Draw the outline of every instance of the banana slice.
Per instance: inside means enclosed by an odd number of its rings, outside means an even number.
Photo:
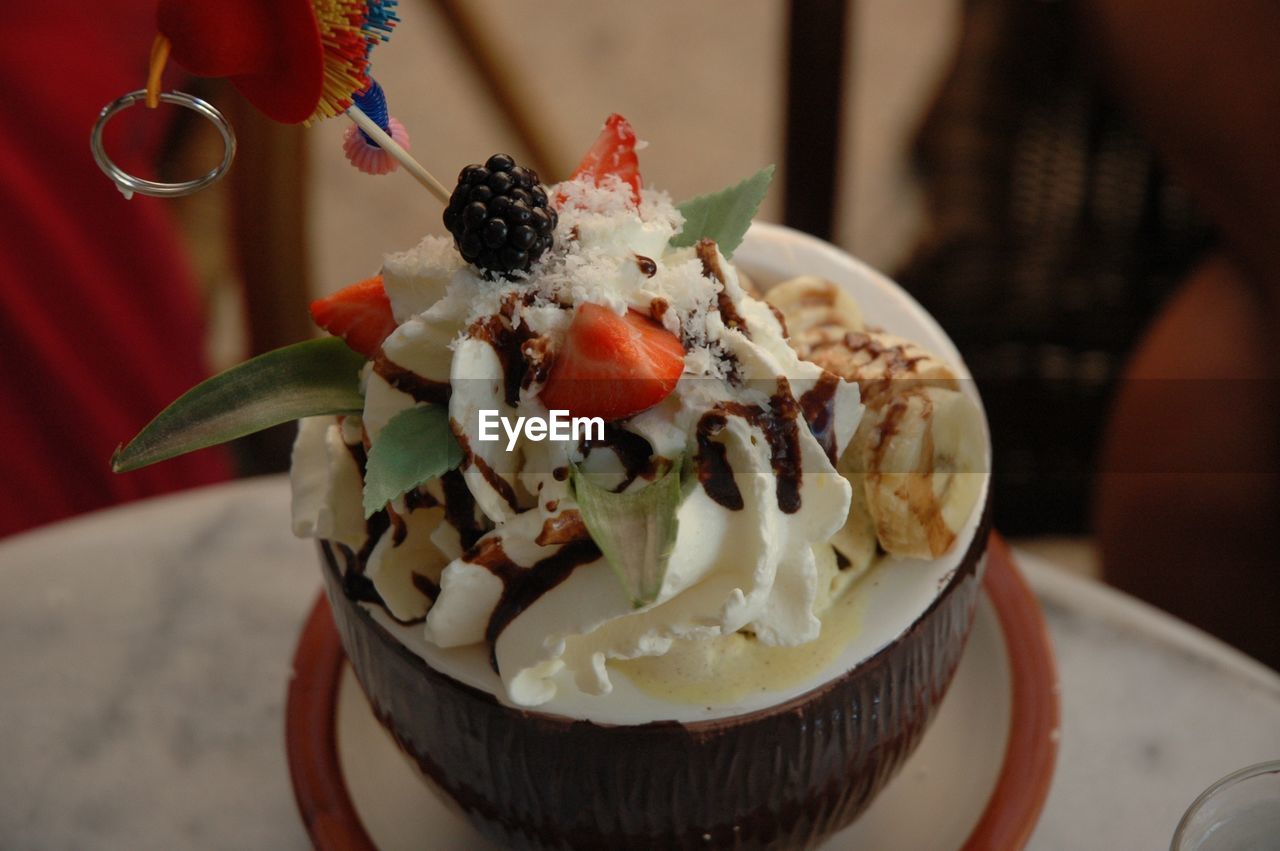
[[[927,558],[937,557],[952,547],[981,490],[985,462],[981,412],[962,392],[956,374],[945,362],[918,344],[884,332],[866,330],[857,303],[836,285],[813,276],[785,281],[767,292],[764,299],[784,315],[789,332],[789,342],[800,356],[859,386],[866,411],[837,468],[852,483],[854,495],[846,523],[832,538],[831,544],[848,562],[849,572],[856,576],[876,558],[876,544],[892,555]]]
[[[852,444],[860,452],[867,509],[882,548],[895,555],[931,558],[946,552],[967,520],[981,490],[984,468],[981,413],[971,399],[956,391],[928,385],[890,397],[882,407],[868,411]]]
[[[841,570],[855,577],[861,575],[870,566],[876,555],[877,547],[876,525],[871,516],[865,493],[866,460],[869,456],[867,446],[874,427],[870,424],[878,418],[868,411],[860,420],[859,427],[837,463],[836,470],[852,484],[852,491],[850,507],[844,526],[831,538],[831,544],[847,563],[841,563]]]
[[[783,314],[788,332],[793,339],[814,328],[831,327],[848,331],[861,331],[865,328],[860,308],[854,298],[835,283],[813,276],[804,276],[785,281],[769,289],[763,299]]]
[[[882,332],[853,332],[841,333],[829,327],[811,328],[801,336],[793,335],[793,343],[803,357],[844,378],[859,384],[863,402],[870,408],[883,406],[889,399],[923,387],[938,387],[953,390],[960,389],[956,375],[946,363],[916,343]]]

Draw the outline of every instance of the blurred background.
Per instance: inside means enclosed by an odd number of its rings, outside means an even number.
[[[679,199],[721,188],[773,162],[780,171],[760,216],[825,237],[901,281],[954,337],[979,381],[994,429],[997,527],[1072,569],[1109,578],[1277,665],[1280,641],[1266,626],[1280,611],[1268,536],[1276,518],[1275,253],[1277,168],[1276,83],[1265,77],[1280,25],[1265,2],[1202,9],[1193,2],[1062,3],[1003,0],[714,0],[646,3],[495,0],[401,0],[396,35],[373,54],[374,70],[420,161],[450,186],[459,168],[505,150],[552,182],[568,175],[610,112],[623,113],[649,145],[641,154],[644,179]],[[166,85],[203,95],[233,118],[241,149],[230,179],[182,201],[123,200],[92,164],[86,139],[98,107],[143,83],[154,25],[146,0],[106,0],[87,15],[69,0],[56,0],[0,24],[15,48],[0,64],[16,105],[2,114],[0,177],[8,201],[0,215],[1,386],[10,405],[0,417],[0,471],[9,483],[0,535],[127,499],[224,478],[286,469],[290,428],[159,471],[112,478],[105,467],[110,451],[201,374],[312,334],[306,301],[377,272],[383,255],[444,231],[437,202],[404,173],[369,178],[342,156],[343,118],[301,129],[262,120],[226,83],[167,74]],[[213,128],[175,110],[150,116],[131,111],[108,143],[138,171],[179,179],[203,172],[221,156]],[[41,37],[60,5],[67,21],[54,44]],[[86,410],[100,426],[80,436]]]
[[[921,192],[909,162],[912,137],[955,52],[961,5],[957,0],[799,3],[795,28],[789,4],[774,0],[638,5],[614,3],[589,11],[567,0],[541,4],[536,15],[512,0],[476,2],[404,2],[395,36],[374,54],[374,72],[387,91],[391,112],[411,130],[413,154],[450,186],[461,167],[501,149],[534,166],[548,183],[569,175],[611,111],[625,115],[649,146],[640,154],[645,180],[680,199],[727,186],[773,162],[780,170],[759,216],[827,237],[883,271],[902,267],[925,226]],[[378,271],[383,253],[411,247],[426,234],[445,235],[437,203],[403,172],[373,179],[348,166],[340,142],[347,122],[334,119],[309,129],[260,126],[270,144],[245,139],[243,159],[267,149],[276,161],[269,174],[237,175],[241,181],[270,181],[251,201],[253,222],[227,232],[227,186],[174,204],[191,239],[213,323],[210,346],[215,363],[232,364],[249,348],[268,348],[307,333],[307,317],[292,304],[247,305],[251,321],[246,329],[243,277],[227,239],[245,239],[247,230],[276,230],[268,251],[292,250],[306,260],[288,271],[310,295],[325,294]],[[194,123],[183,154],[189,174],[216,160],[222,144],[213,130]],[[234,107],[237,95],[227,87],[192,81],[216,102]],[[267,212],[262,207],[296,196],[297,207]],[[279,220],[295,218],[296,233],[280,233]],[[279,292],[279,269],[261,287]],[[792,169],[787,150],[804,167]]]
[[[786,167],[789,5],[773,0],[648,5],[612,3],[590,11],[568,0],[540,3],[536,14],[512,0],[483,0],[469,3],[404,2],[394,38],[374,54],[375,72],[387,91],[392,112],[411,130],[414,154],[448,185],[461,167],[503,149],[522,162],[536,162],[545,181],[565,178],[594,139],[605,116],[615,111],[625,115],[650,146],[641,154],[645,179],[679,199],[730,185],[771,162]],[[831,236],[880,269],[896,268],[906,258],[923,222],[919,190],[909,176],[908,143],[955,47],[959,23],[959,0],[870,1],[853,4],[814,2],[812,19],[829,22],[832,13],[844,18],[845,33],[826,33],[828,57],[848,83],[841,92],[818,57],[801,57],[802,87],[821,89],[820,100],[834,108],[817,119],[840,145],[834,174],[817,162],[813,169],[832,184]],[[346,122],[334,120],[295,134],[307,162],[300,170],[307,194],[305,234],[311,292],[325,293],[377,271],[383,252],[411,247],[426,233],[445,235],[436,202],[402,173],[372,180],[347,165],[340,144]],[[760,214],[766,221],[783,221],[785,173],[781,173]],[[207,278],[218,299],[235,300],[241,287],[227,269]],[[220,231],[222,212],[208,205],[192,214],[191,225]],[[220,143],[211,132],[205,140],[215,153]],[[226,311],[234,325],[239,308]]]

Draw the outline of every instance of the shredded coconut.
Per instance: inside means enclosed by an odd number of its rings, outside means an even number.
[[[672,248],[668,242],[684,226],[684,218],[665,191],[642,188],[638,207],[630,185],[610,174],[597,185],[590,177],[566,182],[550,188],[557,201],[558,220],[553,247],[525,273],[517,273],[510,279],[490,279],[462,261],[448,238],[428,237],[410,250],[386,257],[383,271],[398,319],[419,315],[456,322],[462,337],[475,320],[502,312],[504,302],[511,300],[507,314],[514,327],[527,323],[536,333],[548,335],[555,346],[572,316],[564,307],[595,302],[623,315],[630,308],[649,314],[656,299],[666,303],[660,319],[665,327],[680,338],[687,352],[686,373],[699,376],[730,377],[734,361],[720,339],[726,331],[716,305],[724,285],[705,276],[693,248]],[[642,272],[640,262],[647,259],[656,264],[656,271]]]

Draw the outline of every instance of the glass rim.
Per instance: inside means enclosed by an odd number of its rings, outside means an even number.
[[[1171,851],[1178,851],[1185,834],[1193,817],[1207,801],[1221,791],[1240,782],[1266,774],[1280,774],[1280,759],[1273,759],[1246,766],[1230,773],[1211,784],[1190,804],[1179,821],[1170,845]]]

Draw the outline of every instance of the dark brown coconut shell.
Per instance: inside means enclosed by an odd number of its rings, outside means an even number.
[[[972,621],[989,527],[989,495],[983,518],[959,566],[928,610],[890,644],[848,672],[780,705],[729,718],[689,723],[664,721],[640,725],[606,725],[504,706],[494,697],[434,670],[390,634],[343,592],[338,557],[328,544],[322,544],[326,588],[344,648],[375,713],[422,770],[483,834],[507,847],[558,849],[593,848],[628,849],[677,848],[791,849],[812,847],[860,814],[918,744],[955,673]]]

